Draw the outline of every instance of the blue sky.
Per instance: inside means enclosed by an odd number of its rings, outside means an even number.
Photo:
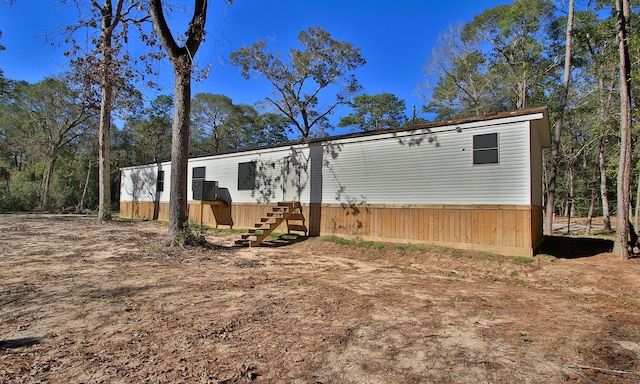
[[[424,79],[423,67],[437,41],[437,37],[451,25],[471,21],[475,15],[488,8],[511,1],[501,0],[367,0],[235,0],[232,5],[223,0],[209,0],[206,40],[195,57],[200,65],[212,64],[210,77],[193,85],[193,94],[200,92],[218,93],[230,96],[235,103],[253,104],[270,95],[273,89],[266,81],[253,78],[246,80],[240,76],[240,69],[229,64],[229,54],[260,39],[270,40],[281,51],[286,52],[289,47],[297,47],[297,34],[311,26],[319,26],[330,33],[334,39],[347,41],[360,48],[367,64],[356,71],[356,76],[367,94],[389,92],[406,101],[408,117],[414,105],[419,110],[425,102],[416,89]],[[52,0],[16,0],[12,6],[0,2],[0,30],[4,33],[0,42],[7,49],[0,52],[0,66],[7,78],[37,82],[48,76],[63,72],[65,63],[63,49],[52,46],[45,36],[73,22],[77,15],[74,9]],[[160,64],[162,93],[172,94],[172,77],[170,64],[166,61]],[[174,34],[183,33],[185,26],[175,26]],[[190,1],[173,0],[173,3],[191,4]],[[148,92],[152,99],[158,92]],[[341,116],[334,116],[332,121],[336,121]]]

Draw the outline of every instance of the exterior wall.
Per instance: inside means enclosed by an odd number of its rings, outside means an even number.
[[[530,171],[529,125],[526,121],[509,124],[470,127],[459,133],[452,126],[437,130],[424,130],[333,141],[199,158],[190,160],[188,168],[188,199],[192,199],[191,176],[193,167],[206,167],[206,179],[218,181],[220,188],[226,189],[232,202],[241,203],[270,202],[296,200],[304,203],[379,204],[531,204],[532,185]],[[157,171],[161,168],[165,173],[165,191],[169,190],[170,168],[168,162],[162,164],[124,169],[121,192],[122,200],[169,202],[167,191],[154,196]],[[473,134],[499,133],[499,164],[473,165]],[[238,164],[252,161],[257,163],[256,190],[238,190]]]
[[[121,171],[121,186],[120,191],[121,201],[147,202],[160,201],[169,202],[170,168],[170,163],[151,164],[151,165],[126,168]],[[161,193],[157,191],[157,181],[158,171],[164,171],[164,189]]]
[[[191,184],[192,168],[197,167],[205,167],[206,179],[218,181],[220,188],[225,188],[233,202],[258,202],[265,203],[288,200],[294,200],[292,196],[285,200],[285,192],[292,193],[285,190],[285,185],[290,174],[295,175],[298,180],[297,185],[300,190],[294,192],[296,201],[309,201],[308,170],[309,165],[308,154],[308,146],[289,146],[262,150],[252,151],[192,159],[189,162],[188,181],[189,189],[188,199],[192,199]],[[256,190],[238,190],[238,163],[256,162],[257,169]]]
[[[189,160],[188,169],[188,200],[193,200],[192,183],[192,172],[195,167],[205,167],[205,179],[218,181],[220,188],[224,189],[223,193],[228,194],[232,202],[257,202],[266,203],[285,200],[285,183],[290,180],[289,174],[295,175],[295,200],[302,201],[309,201],[310,190],[308,170],[309,166],[309,147],[292,146],[270,149],[206,157]],[[121,201],[151,202],[149,201],[169,202],[170,163],[165,163],[125,168],[121,172]],[[255,190],[238,190],[238,163],[255,161],[258,167],[257,186]],[[157,175],[159,170],[164,171],[164,192],[156,192]],[[287,197],[291,197],[291,192],[289,192]]]
[[[458,134],[453,126],[441,131],[432,130],[401,135],[328,143],[323,147],[322,178],[320,183],[311,182],[312,186],[319,184],[322,191],[321,200],[310,202],[353,204],[530,204],[531,199],[530,192],[528,124],[524,121],[515,124],[471,127]],[[499,137],[499,164],[473,165],[473,135],[498,132]]]
[[[188,199],[192,200],[191,179],[193,167],[206,167],[205,179],[218,181],[220,190],[229,197],[223,199],[229,204],[189,201],[189,215],[193,220],[212,226],[227,226],[235,228],[249,228],[265,214],[270,203],[295,200],[303,204],[306,223],[311,235],[334,235],[383,241],[431,243],[470,249],[478,249],[502,253],[530,255],[543,239],[542,228],[541,146],[545,144],[539,136],[542,128],[548,130],[548,122],[536,126],[521,116],[496,120],[464,123],[362,136],[349,136],[328,140],[192,159],[188,166]],[[122,169],[121,216],[128,217],[167,220],[170,163]],[[499,164],[473,165],[473,135],[498,132]],[[238,163],[256,162],[256,188],[252,190],[238,190]],[[165,172],[164,192],[156,193],[155,186],[158,169]]]

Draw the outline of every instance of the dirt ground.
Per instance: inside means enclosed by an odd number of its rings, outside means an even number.
[[[640,383],[640,259],[620,260],[605,251],[612,245],[609,241],[552,237],[541,254],[530,260],[433,247],[368,244],[341,244],[317,238],[288,243],[272,240],[268,246],[248,249],[231,246],[240,234],[208,231],[206,236],[212,248],[167,248],[162,245],[167,226],[151,222],[122,222],[98,223],[94,217],[72,215],[0,214],[0,383],[135,383],[140,382],[235,383]]]

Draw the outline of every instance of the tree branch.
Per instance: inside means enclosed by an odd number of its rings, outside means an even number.
[[[150,0],[150,13],[153,24],[160,39],[165,48],[172,59],[180,56],[181,50],[174,38],[164,16],[161,0]]]

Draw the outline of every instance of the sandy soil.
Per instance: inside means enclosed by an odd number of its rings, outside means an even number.
[[[543,254],[532,261],[433,247],[363,244],[368,246],[342,245],[317,238],[291,243],[275,241],[261,248],[233,248],[239,234],[207,232],[210,248],[165,248],[161,244],[167,229],[162,224],[121,222],[99,223],[92,217],[65,215],[14,214],[0,216],[0,382],[93,383],[167,382],[204,383],[503,383],[638,383],[640,378],[640,259],[620,260],[605,252],[609,242],[553,237]]]

